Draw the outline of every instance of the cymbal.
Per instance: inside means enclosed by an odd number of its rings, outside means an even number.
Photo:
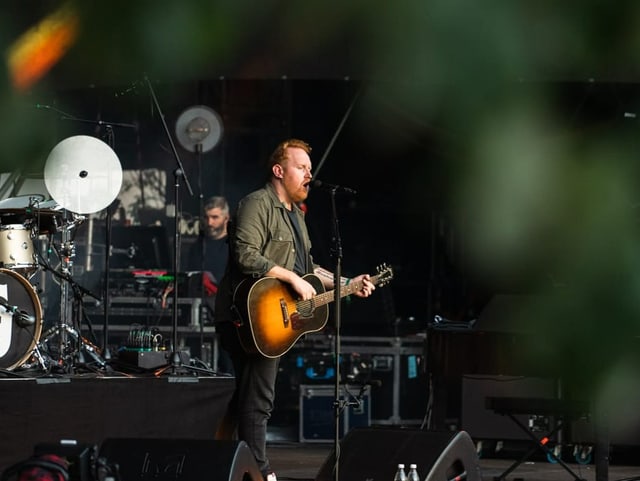
[[[24,210],[29,207],[40,204],[40,203],[45,201],[45,196],[41,194],[25,194],[0,200],[0,211],[8,210],[12,210],[19,209]]]
[[[188,108],[180,114],[176,122],[176,136],[182,147],[191,152],[195,152],[199,144],[202,152],[206,152],[214,148],[221,139],[223,129],[221,120],[217,113],[212,109],[201,105]]]
[[[123,175],[120,161],[111,147],[104,142],[94,137],[82,135],[67,138],[58,143],[51,151],[46,162],[44,172],[45,184],[53,199],[64,208],[72,212],[80,214],[88,214],[97,212],[109,206],[119,194],[121,188]]]

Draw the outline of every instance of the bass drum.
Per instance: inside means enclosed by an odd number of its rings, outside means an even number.
[[[0,307],[0,368],[10,370],[20,366],[31,356],[39,340],[42,330],[42,308],[34,288],[27,279],[15,272],[0,267],[0,297],[6,299],[9,306],[14,306],[34,322],[17,322],[14,315],[3,307]]]

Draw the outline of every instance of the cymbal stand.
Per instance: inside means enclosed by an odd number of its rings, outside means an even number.
[[[75,242],[71,239],[70,228],[63,228],[61,242],[59,247],[54,246],[61,263],[59,272],[42,262],[41,266],[53,273],[60,281],[60,317],[59,322],[44,334],[42,343],[46,342],[52,337],[57,336],[57,359],[52,359],[58,366],[68,372],[76,366],[84,363],[82,349],[86,350],[89,354],[102,368],[106,363],[101,359],[95,346],[84,340],[81,334],[80,322],[74,319],[74,303],[71,298],[72,288],[75,300],[81,304],[82,295],[87,294],[99,300],[97,296],[81,286],[72,279],[71,272],[75,255]],[[81,305],[75,311],[79,312]]]
[[[75,255],[75,244],[71,241],[68,229],[62,228],[62,239],[58,247],[51,238],[50,242],[60,262],[60,272],[57,271],[41,259],[40,265],[44,270],[52,272],[58,279],[60,288],[60,296],[59,317],[58,321],[43,334],[41,340],[36,346],[36,351],[46,352],[48,355],[49,366],[47,366],[43,359],[38,359],[43,368],[47,367],[51,368],[56,367],[61,368],[65,371],[69,371],[70,368],[68,348],[69,342],[67,334],[71,331],[65,321],[72,318],[72,310],[69,301],[69,287],[65,279],[69,277],[70,270],[73,264],[72,259]],[[57,351],[51,352],[51,348],[43,348],[53,337],[57,342],[55,343]]]
[[[72,307],[69,301],[69,284],[63,280],[60,284],[60,317],[57,331],[58,339],[58,360],[64,367],[67,346],[69,341],[67,336],[68,332],[66,321],[72,318]],[[60,270],[63,276],[69,276],[73,265],[72,257],[75,257],[75,246],[67,229],[63,229],[61,243],[59,251],[61,265]]]

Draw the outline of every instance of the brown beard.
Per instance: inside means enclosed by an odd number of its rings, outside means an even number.
[[[308,190],[304,187],[300,187],[300,188],[296,190],[292,196],[292,201],[297,204],[307,199],[308,195]]]

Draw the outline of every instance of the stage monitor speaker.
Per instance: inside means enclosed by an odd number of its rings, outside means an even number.
[[[479,462],[474,443],[465,431],[454,432],[428,431],[413,429],[383,428],[354,428],[341,440],[339,466],[339,479],[355,480],[359,479],[375,481],[384,481],[393,479],[398,463],[404,463],[407,470],[411,463],[417,464],[420,479],[426,481],[445,481],[455,479],[465,479],[469,481],[481,481]],[[316,481],[330,481],[335,478],[333,469],[335,462],[333,452],[320,468]]]
[[[118,479],[127,480],[136,479],[142,481],[200,481],[204,479],[232,481],[262,481],[262,477],[252,452],[244,441],[229,441],[177,439],[111,438],[102,443],[99,454],[109,466],[118,466]]]

